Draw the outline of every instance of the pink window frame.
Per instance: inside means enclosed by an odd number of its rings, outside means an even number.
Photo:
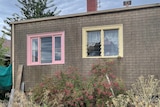
[[[53,32],[49,33],[33,34],[28,34],[27,37],[27,64],[28,66],[32,65],[44,65],[59,64],[64,64],[65,62],[65,44],[64,46],[65,42],[64,38],[65,34],[64,31],[62,32]],[[41,59],[40,54],[40,48],[41,44],[40,43],[40,38],[42,37],[52,37],[52,48],[53,46],[52,51],[52,63],[44,63],[42,64],[40,61],[40,57]],[[55,50],[54,46],[55,47],[54,45],[55,37],[61,37],[61,59],[60,61],[56,61],[54,55],[55,57]],[[37,38],[38,40],[38,62],[32,62],[32,39],[36,39]]]

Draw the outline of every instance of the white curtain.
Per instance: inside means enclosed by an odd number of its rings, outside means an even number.
[[[118,41],[118,29],[114,29],[116,30],[104,30],[104,55],[107,56],[113,56],[118,55],[118,44],[119,46]]]
[[[88,46],[94,46],[95,44],[100,42],[100,31],[89,31],[88,33],[87,31],[87,36]]]
[[[38,39],[32,39],[32,62],[37,62],[38,60]]]
[[[100,31],[90,31],[88,32],[87,33],[87,48],[88,52],[87,50],[88,56],[100,56],[100,42],[101,40]]]

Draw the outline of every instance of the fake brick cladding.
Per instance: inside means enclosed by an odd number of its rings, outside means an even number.
[[[86,59],[82,58],[82,27],[94,26],[109,25],[119,24],[123,24],[123,40],[124,56],[121,60],[114,59],[117,60],[117,68],[116,75],[122,78],[128,86],[135,81],[135,79],[141,75],[145,75],[152,74],[160,78],[160,46],[160,16],[159,11],[160,13],[160,7],[151,7],[153,8],[148,8],[124,11],[111,12],[98,14],[84,15],[79,16],[75,17],[62,18],[44,21],[23,23],[19,24],[15,24],[15,42],[14,40],[15,46],[15,76],[19,64],[24,64],[23,79],[25,83],[25,89],[27,90],[31,87],[40,82],[44,75],[52,76],[55,71],[66,69],[70,66],[76,67],[82,72],[86,72],[90,70],[93,63],[97,62],[97,59],[92,58]],[[65,31],[65,64],[55,65],[47,65],[27,66],[26,52],[27,48],[26,43],[27,45],[26,34],[32,34],[50,32],[57,32],[59,31]],[[102,60],[104,59],[99,59]]]

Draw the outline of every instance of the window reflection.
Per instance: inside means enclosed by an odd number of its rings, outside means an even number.
[[[61,37],[55,37],[55,58],[56,62],[57,60],[61,60]]]
[[[41,63],[52,63],[52,37],[44,37],[42,38],[41,39]]]
[[[101,42],[100,35],[100,31],[88,31],[87,34],[87,52],[88,56],[100,56],[101,52],[100,53],[101,49],[101,45],[100,40]]]
[[[117,29],[115,30],[105,30],[104,33],[104,55],[107,56],[113,56],[118,55],[118,30]]]
[[[37,62],[38,60],[38,39],[32,39],[32,62]]]

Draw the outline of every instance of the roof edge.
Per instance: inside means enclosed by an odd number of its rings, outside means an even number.
[[[106,10],[102,10],[93,12],[89,12],[74,14],[65,15],[59,16],[55,16],[40,18],[30,19],[19,21],[12,22],[9,24],[18,24],[29,23],[42,21],[51,20],[62,19],[67,18],[78,17],[83,16],[94,15],[98,14],[111,13],[126,11],[135,10],[141,9],[150,8],[160,7],[160,3],[154,3],[156,4],[151,4],[138,6],[134,6],[119,8]]]

